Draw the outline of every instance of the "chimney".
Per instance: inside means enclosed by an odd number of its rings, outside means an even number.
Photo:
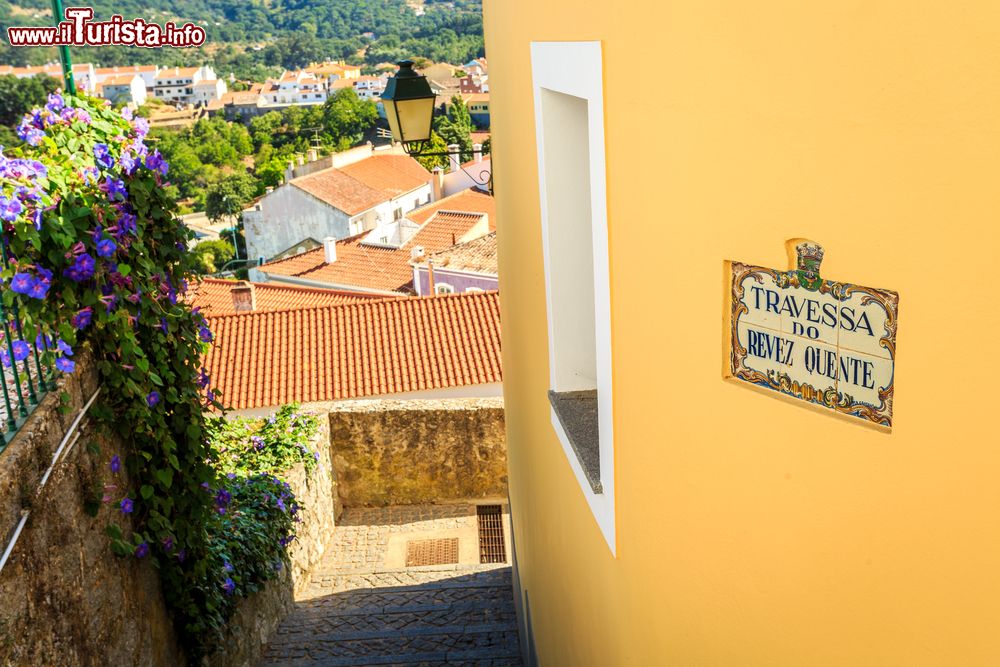
[[[457,172],[461,163],[461,155],[450,155],[449,160],[450,172]],[[462,148],[457,144],[451,144],[447,147],[449,152],[456,153]]]
[[[443,168],[439,166],[432,168],[432,177],[431,181],[432,189],[432,200],[437,201],[443,198],[444,182],[445,177]]]
[[[300,155],[296,155],[297,165],[301,167],[305,164],[305,161],[304,156]]]
[[[240,281],[231,291],[234,310],[238,312],[251,312],[256,310],[255,289],[254,285],[246,281]]]
[[[325,264],[331,264],[335,262],[337,258],[336,249],[336,239],[333,237],[326,237],[323,242]]]
[[[315,162],[318,158],[317,150],[315,149],[309,149],[308,154],[308,160],[310,163]]]
[[[473,151],[474,159],[476,163],[481,163],[483,159],[482,144],[478,143],[473,144]]]
[[[294,171],[295,165],[293,160],[289,160],[285,173],[285,182],[290,182],[294,177]]]
[[[265,194],[270,194],[272,191],[273,193],[274,187],[272,186],[266,186],[265,189]]]

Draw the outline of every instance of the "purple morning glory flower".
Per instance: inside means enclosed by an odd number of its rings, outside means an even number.
[[[110,201],[125,201],[128,195],[124,181],[108,176],[100,187],[101,190],[106,192]]]
[[[103,143],[97,143],[94,147],[93,151],[97,165],[103,169],[110,169],[114,166],[115,162],[114,158],[110,155],[110,151],[108,145]]]
[[[223,507],[227,506],[231,500],[231,493],[224,489],[219,489],[215,496],[215,501],[218,506]]]
[[[116,473],[120,471],[121,467],[121,461],[119,455],[114,455],[109,463],[109,467],[112,473]]]
[[[146,168],[152,171],[157,171],[163,176],[167,175],[169,167],[158,150],[154,150],[153,152],[147,155],[145,162]]]
[[[65,373],[70,373],[74,372],[75,368],[75,362],[63,356],[56,359],[55,365],[57,369]]]
[[[256,450],[262,450],[265,445],[264,439],[260,436],[255,435],[250,438],[253,443]]]
[[[57,342],[56,346],[59,351],[66,356],[73,356],[74,353],[71,347],[64,340],[60,338]]]
[[[208,374],[204,368],[199,370],[199,375],[196,381],[199,388],[205,388],[210,383],[210,378]]]
[[[93,315],[93,310],[91,307],[87,307],[77,312],[71,319],[71,325],[75,328],[79,330],[83,329],[91,323]]]
[[[3,348],[0,348],[0,361],[4,367],[11,368],[11,363],[10,356],[7,350]]]
[[[13,357],[15,361],[22,361],[28,357],[30,353],[30,346],[25,341],[17,340],[12,343]]]
[[[138,165],[137,161],[131,154],[123,153],[119,159],[120,164],[124,172],[129,175],[133,174]]]
[[[149,407],[153,407],[160,402],[160,396],[159,392],[154,390],[148,394],[146,399]]]
[[[27,293],[29,297],[41,300],[45,298],[49,289],[49,284],[35,280]]]
[[[96,251],[99,256],[106,259],[112,257],[117,249],[117,245],[113,239],[103,239],[96,244]]]
[[[131,121],[133,118],[133,112],[131,108],[126,106],[122,108],[121,113],[123,119]]]
[[[18,136],[30,146],[38,146],[41,142],[44,136],[44,132],[40,129],[33,127],[27,127],[22,124],[18,129]]]
[[[32,220],[36,230],[40,231],[42,228],[44,211],[40,208],[36,209],[32,215]]]
[[[130,498],[126,497],[120,502],[120,510],[122,514],[128,514],[132,513],[133,509],[133,502]]]
[[[36,282],[37,282],[35,278],[29,274],[24,272],[16,273],[11,281],[11,288],[15,293],[28,294]]]
[[[198,330],[200,340],[204,342],[211,342],[213,339],[213,335],[210,329],[205,324],[199,325],[199,332]]]
[[[135,233],[137,229],[137,216],[130,212],[123,212],[119,218],[118,222],[119,232],[118,236],[121,237],[128,233]]]
[[[24,208],[20,201],[16,198],[9,199],[3,196],[0,196],[0,218],[8,222],[14,222],[22,212]]]
[[[81,282],[92,277],[94,273],[96,262],[94,258],[88,254],[85,253],[77,256],[72,266],[63,271],[63,275],[76,282]]]
[[[174,543],[174,539],[170,536],[166,536],[168,537],[163,538],[162,543],[163,549],[168,552],[173,550]]]
[[[58,93],[53,93],[48,96],[48,101],[45,108],[54,113],[58,113],[63,110],[65,103],[63,97]]]
[[[138,138],[140,139],[148,134],[149,128],[149,123],[145,118],[139,117],[134,119],[133,123],[133,127]]]
[[[184,562],[186,559],[186,549],[180,549],[177,554],[177,558],[179,562]]]
[[[227,561],[225,561],[223,567],[224,571],[229,572],[233,572],[234,569],[232,565]]]
[[[141,559],[148,555],[149,551],[148,543],[143,542],[137,546],[134,552],[134,556]]]
[[[235,592],[236,586],[235,582],[231,578],[227,577],[223,585],[223,589],[227,595],[231,595]]]

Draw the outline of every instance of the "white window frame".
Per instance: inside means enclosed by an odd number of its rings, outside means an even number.
[[[591,222],[593,259],[599,446],[601,493],[594,492],[554,408],[550,407],[551,422],[584,496],[613,556],[617,553],[616,542],[614,446],[612,377],[610,285],[607,213],[602,50],[600,41],[584,42],[532,42],[531,55],[538,162],[549,343],[550,387],[555,386],[555,359],[553,341],[553,310],[549,254],[548,218],[545,173],[542,91],[547,90],[587,100],[590,168]]]
[[[466,288],[465,292],[468,293],[481,293],[485,291],[484,289],[477,287],[471,286]]]
[[[451,285],[447,283],[439,282],[435,281],[434,286],[434,294],[455,294],[455,288]]]

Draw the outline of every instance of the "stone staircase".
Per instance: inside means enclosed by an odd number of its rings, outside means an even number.
[[[272,638],[261,663],[262,667],[341,667],[367,665],[520,667],[521,663],[512,592],[510,565],[439,565],[390,569],[376,565],[387,541],[368,531],[359,536],[356,525],[337,537],[341,540],[356,540],[332,551],[291,613]],[[354,562],[344,562],[344,554],[355,554]],[[359,551],[358,540],[367,546]]]

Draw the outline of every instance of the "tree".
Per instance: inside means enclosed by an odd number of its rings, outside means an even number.
[[[242,171],[225,176],[210,185],[206,191],[205,202],[205,214],[214,222],[218,222],[226,218],[238,215],[257,194],[257,184],[254,178],[246,172]]]
[[[25,113],[33,108],[42,106],[46,103],[48,95],[60,87],[60,81],[48,76],[38,76],[19,79],[13,75],[0,76],[0,125],[11,126],[17,125]]]
[[[349,147],[358,143],[362,140],[364,133],[374,127],[378,118],[377,108],[374,102],[360,99],[352,88],[345,88],[338,91],[325,102],[323,109],[323,123],[326,130],[336,141],[338,148],[345,145]]]
[[[448,145],[457,144],[462,152],[461,159],[464,162],[472,159],[472,146],[471,133],[473,125],[468,109],[463,99],[456,94],[451,100],[451,105],[446,115],[436,117],[434,123],[436,131]]]
[[[217,272],[228,262],[234,258],[235,251],[230,241],[222,238],[218,239],[203,241],[195,246],[190,252],[199,273],[204,274],[212,274]]]
[[[450,158],[444,154],[439,156],[430,156],[416,157],[416,160],[429,171],[436,167],[440,167],[447,169],[449,165]],[[426,147],[426,152],[443,152],[448,150],[447,144],[437,133],[432,131],[431,138]]]

